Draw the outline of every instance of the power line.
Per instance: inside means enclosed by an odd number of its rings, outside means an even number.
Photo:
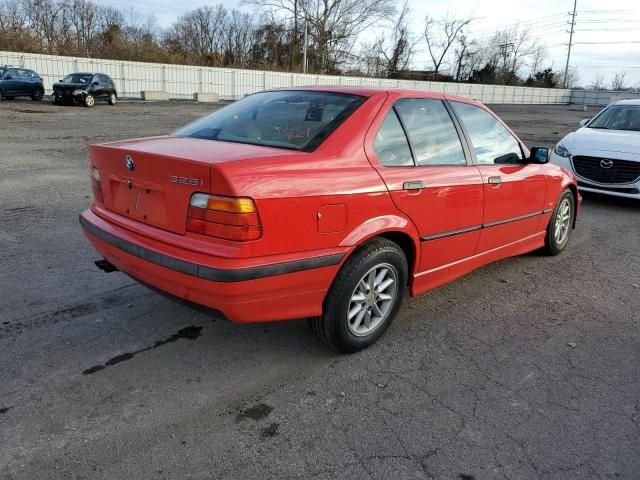
[[[575,45],[608,45],[627,44],[640,44],[640,41],[606,41],[604,42],[574,42]]]

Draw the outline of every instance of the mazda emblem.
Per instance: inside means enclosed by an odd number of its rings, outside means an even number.
[[[602,159],[600,162],[600,164],[601,168],[605,169],[609,169],[613,167],[614,163],[612,160],[608,159]]]
[[[130,155],[125,155],[124,160],[126,168],[130,171],[133,171],[135,167],[134,161]]]

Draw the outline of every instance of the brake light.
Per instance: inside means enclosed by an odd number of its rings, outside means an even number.
[[[204,235],[236,241],[247,241],[259,239],[262,235],[262,229],[256,206],[252,199],[241,197],[228,197],[199,193],[192,195],[188,212],[187,231]]]
[[[101,179],[99,170],[93,166],[90,166],[90,172],[91,182],[94,198],[98,201],[102,203],[104,202],[103,194],[100,181]]]

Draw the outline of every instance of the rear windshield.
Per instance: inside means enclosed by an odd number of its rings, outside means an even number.
[[[71,74],[67,76],[60,83],[78,84],[82,83],[87,84],[91,81],[92,75],[90,74]]]
[[[337,93],[310,91],[273,91],[253,94],[190,124],[174,133],[175,136],[215,140],[283,148],[304,151],[311,151],[318,147],[344,120],[364,102],[365,98],[360,96]]]
[[[636,131],[640,131],[640,105],[616,105],[608,108],[595,118],[588,126],[590,128],[619,130]]]

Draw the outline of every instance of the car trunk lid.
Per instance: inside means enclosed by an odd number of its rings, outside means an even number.
[[[186,233],[187,213],[192,194],[197,192],[216,193],[211,178],[211,167],[217,164],[250,158],[287,155],[282,150],[258,146],[176,137],[157,137],[90,146],[91,163],[100,173],[100,182],[106,209],[139,222],[179,234]]]

